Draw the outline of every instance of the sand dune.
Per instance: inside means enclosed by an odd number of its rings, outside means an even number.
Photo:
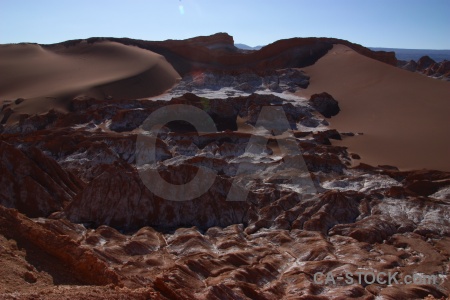
[[[138,98],[159,95],[172,86],[179,80],[179,75],[163,57],[150,51],[113,42],[100,42],[92,44],[82,42],[76,45],[68,47],[61,45],[55,47],[47,48],[31,44],[5,45],[0,46],[0,100],[13,100],[17,98],[24,98],[34,101],[26,101],[12,108],[17,112],[30,113],[48,110],[48,107],[63,106],[67,99],[80,94],[103,98],[109,96],[116,98]]]
[[[299,95],[304,96],[326,91],[333,95],[340,103],[341,113],[331,119],[331,126],[341,131],[363,132],[364,135],[346,139],[340,143],[362,156],[362,161],[373,165],[384,164],[394,165],[404,169],[427,168],[431,169],[450,170],[450,120],[448,116],[450,109],[450,84],[400,69],[367,57],[344,45],[338,44],[313,65],[304,69],[311,77],[311,85]],[[21,113],[33,114],[45,112],[52,108],[65,110],[73,97],[82,94],[102,99],[106,97],[131,99],[155,96],[164,92],[179,80],[179,75],[163,56],[147,50],[110,41],[90,43],[83,41],[73,45],[59,44],[48,47],[26,44],[0,46],[0,101],[26,98],[25,102],[10,105],[15,113],[7,122],[14,122]]]
[[[301,96],[308,96],[314,93],[326,91],[333,95],[339,102],[341,112],[331,119],[331,126],[341,131],[363,132],[364,135],[346,139],[339,143],[362,156],[362,161],[373,165],[386,164],[392,165],[405,169],[417,169],[424,168],[450,171],[450,83],[431,79],[419,74],[408,72],[363,56],[343,45],[335,45],[332,50],[314,65],[304,69],[311,77],[311,83],[307,90],[300,92]]]

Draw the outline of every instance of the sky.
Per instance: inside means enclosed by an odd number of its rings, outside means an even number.
[[[420,49],[450,49],[450,0],[271,0],[230,0],[224,1],[204,0],[67,0],[0,0],[0,44],[26,42],[46,44],[61,42],[67,40],[94,37],[125,37],[148,40],[182,39],[221,32],[226,32],[233,36],[235,43],[242,43],[252,46],[265,45],[280,39],[296,37],[332,37],[344,39],[369,47],[382,47]]]

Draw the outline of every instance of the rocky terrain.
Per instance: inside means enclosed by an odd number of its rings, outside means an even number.
[[[446,60],[439,62],[434,61],[433,59],[428,56],[424,56],[416,61],[412,60],[408,61],[398,61],[398,65],[403,69],[413,72],[417,72],[433,78],[445,80],[450,82],[450,61]]]
[[[393,166],[371,166],[359,162],[359,155],[331,142],[356,137],[358,132],[339,132],[330,126],[329,120],[340,112],[339,100],[324,91],[306,98],[292,94],[309,86],[310,76],[286,61],[286,51],[273,59],[253,64],[251,59],[237,73],[237,65],[243,54],[235,52],[228,38],[218,35],[211,39],[197,38],[184,43],[174,41],[141,43],[165,57],[183,77],[179,84],[163,95],[147,99],[108,99],[80,95],[69,100],[67,112],[52,110],[41,114],[21,114],[15,123],[9,119],[16,106],[33,100],[23,99],[3,104],[0,132],[0,294],[2,299],[415,299],[448,297],[450,290],[450,173],[433,170],[402,171]],[[219,71],[211,65],[186,63],[194,53],[189,48],[212,50],[230,66],[228,71]],[[357,272],[397,272],[398,283],[359,283]],[[191,117],[207,128],[199,132],[185,119],[159,123],[159,131],[152,130],[152,117],[165,108],[171,117]],[[316,281],[317,272],[338,276],[352,273],[353,283]],[[437,281],[401,284],[404,276],[413,274],[434,275]],[[198,185],[176,194],[177,186],[186,185],[200,174],[205,174],[200,181],[211,183],[204,191]],[[330,40],[317,39],[317,51],[324,51]],[[168,200],[174,194],[180,196],[195,195],[185,201]],[[282,49],[286,43],[301,44],[313,41],[290,40],[278,43]],[[154,184],[158,176],[166,183],[156,190]],[[254,55],[260,56],[273,50],[270,45]],[[295,59],[305,65],[310,62],[299,54]],[[178,108],[192,107],[193,117]],[[390,57],[360,49],[374,57]]]
[[[214,71],[238,74],[249,71],[260,74],[264,74],[273,70],[293,67],[297,68],[312,65],[332,48],[333,44],[342,44],[348,46],[363,55],[392,65],[398,64],[394,52],[378,51],[372,51],[360,45],[343,40],[331,38],[295,38],[280,40],[266,46],[257,51],[243,52],[234,46],[234,38],[226,33],[218,33],[213,35],[182,40],[147,41],[123,38],[93,38],[87,39],[87,43],[93,44],[106,41],[135,46],[164,56],[181,76],[197,71]],[[73,40],[57,44],[45,45],[46,50],[61,49],[61,47],[72,47],[78,45],[83,40]]]
[[[132,288],[137,298],[149,295],[172,299],[202,298],[209,299],[255,299],[325,297],[369,298],[378,294],[394,299],[432,295],[439,297],[448,294],[449,232],[450,174],[436,171],[401,172],[393,167],[349,166],[358,156],[330,144],[330,139],[340,139],[342,135],[332,129],[316,131],[326,120],[308,101],[293,104],[275,96],[255,94],[227,99],[209,99],[186,94],[170,101],[119,101],[114,103],[92,99],[74,99],[69,115],[58,115],[51,112],[39,118],[28,117],[16,125],[4,129],[0,148],[2,167],[2,196],[1,223],[3,257],[8,261],[15,259],[26,267],[15,275],[23,281],[18,292],[7,284],[2,292],[8,297],[32,297],[37,293],[56,295],[59,291],[47,290],[50,284],[58,285],[62,273],[70,282],[66,288],[75,293],[81,283],[89,285],[114,285],[121,293]],[[201,165],[211,168],[219,174],[209,192],[191,201],[176,202],[158,198],[143,185],[136,168],[136,131],[147,116],[160,106],[188,103],[205,111],[213,118],[220,113],[214,122],[221,131],[200,135],[167,127],[156,143],[156,167],[166,180],[176,183],[187,182]],[[238,118],[246,119],[245,124],[251,127],[262,106],[281,106],[290,122],[295,142],[303,154],[306,169],[304,185],[289,185],[289,178],[265,175],[252,183],[246,202],[225,202],[238,165],[245,163],[255,172],[283,173],[282,160],[288,158],[277,155],[276,136],[268,137],[268,145],[262,153],[246,156],[245,152],[251,133],[239,131]],[[354,272],[368,268],[381,271],[416,272],[439,275],[440,285],[387,286],[358,284],[325,286],[314,284],[312,275],[317,271]],[[29,251],[41,253],[52,258],[40,264],[58,264],[61,270],[48,270],[49,266],[34,266]],[[309,130],[298,130],[296,123]],[[27,253],[17,255],[18,248]]]

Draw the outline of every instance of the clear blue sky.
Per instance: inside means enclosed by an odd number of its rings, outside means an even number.
[[[276,1],[232,0],[122,0],[0,0],[0,43],[34,42],[41,43],[53,43],[73,39],[85,38],[97,36],[126,37],[148,40],[182,39],[200,35],[208,35],[218,32],[227,32],[234,37],[235,42],[253,46],[267,44],[282,38],[315,36],[343,38],[367,46],[430,49],[450,49],[450,0],[280,0]]]

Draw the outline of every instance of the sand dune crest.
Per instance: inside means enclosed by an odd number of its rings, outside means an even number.
[[[331,126],[341,131],[363,132],[364,135],[347,139],[339,143],[349,147],[351,151],[358,153],[362,156],[362,161],[375,165],[387,164],[406,169],[417,169],[424,168],[450,171],[450,117],[450,83],[428,78],[422,75],[406,71],[363,56],[343,45],[335,45],[331,51],[312,66],[304,69],[311,77],[311,83],[307,90],[301,92],[302,97],[316,93],[326,91],[333,95],[339,102],[341,112],[331,119]]]
[[[14,108],[16,112],[36,113],[47,110],[58,102],[64,102],[69,98],[81,94],[103,98],[109,96],[116,98],[138,98],[159,95],[179,81],[179,75],[163,57],[150,51],[113,42],[102,42],[90,44],[84,41],[74,46],[67,47],[62,45],[57,47],[45,48],[38,45],[30,44],[6,45],[0,46],[0,67],[2,71],[0,77],[0,100],[13,100],[17,98],[31,99]]]

